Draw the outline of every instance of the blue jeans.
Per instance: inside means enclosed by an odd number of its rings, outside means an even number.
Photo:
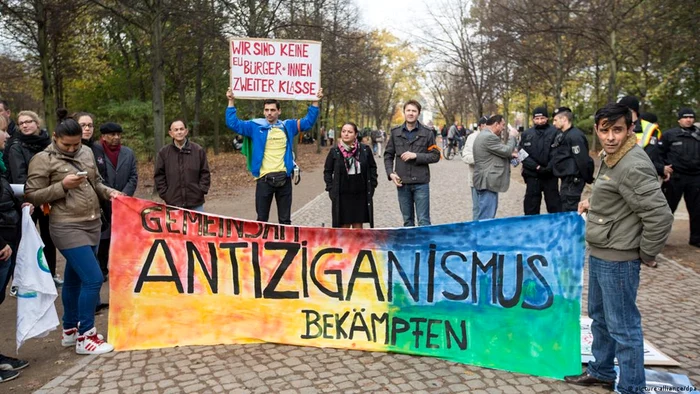
[[[471,196],[472,200],[473,212],[472,219],[473,221],[478,220],[480,210],[479,209],[479,204],[478,193],[475,187],[471,186]]]
[[[618,389],[622,394],[635,393],[637,389],[645,386],[643,338],[640,313],[636,305],[637,290],[639,285],[640,260],[624,261],[617,262],[603,260],[590,255],[589,262],[589,280],[588,313],[593,322],[591,328],[593,336],[592,351],[595,361],[588,363],[588,374],[602,380],[613,381],[616,377],[614,370],[614,358],[617,357],[620,370]]]
[[[418,218],[418,226],[425,226],[431,225],[430,216],[430,194],[428,182],[421,184],[406,184],[397,188],[400,210],[402,214],[404,222],[403,227],[411,227],[415,226],[414,205],[415,207],[415,213]]]
[[[66,260],[62,298],[64,308],[63,323],[63,329],[79,327],[79,333],[82,334],[94,327],[95,309],[99,299],[99,294],[103,281],[103,276],[95,255],[97,246],[86,246],[60,250]]]
[[[498,193],[487,190],[477,190],[478,202],[478,220],[491,219],[495,218],[498,205]]]

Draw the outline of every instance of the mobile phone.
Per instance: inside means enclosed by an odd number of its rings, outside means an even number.
[[[76,175],[79,176],[87,176],[88,174],[88,172],[86,171],[79,171],[81,172],[77,172]]]

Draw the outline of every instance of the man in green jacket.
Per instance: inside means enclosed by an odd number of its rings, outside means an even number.
[[[564,377],[567,382],[579,385],[599,385],[613,389],[616,378],[613,359],[617,358],[620,368],[620,378],[617,388],[621,394],[638,393],[645,385],[643,338],[640,313],[636,305],[636,300],[641,264],[656,267],[656,257],[662,250],[672,227],[673,215],[661,191],[655,168],[645,151],[637,144],[630,109],[621,104],[610,104],[595,112],[595,130],[604,150],[600,171],[594,183],[591,198],[579,203],[578,213],[588,211],[585,238],[590,247],[589,272],[588,313],[593,322],[591,328],[593,336],[592,351],[594,359],[583,374]]]

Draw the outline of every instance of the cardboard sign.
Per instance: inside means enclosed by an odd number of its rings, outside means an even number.
[[[443,358],[458,362],[554,378],[580,373],[580,317],[584,252],[584,221],[575,213],[552,214],[412,228],[358,230],[286,226],[209,215],[128,197],[119,197],[113,202],[114,216],[110,264],[110,292],[109,339],[118,351],[190,345],[236,344],[260,342],[392,352]]]
[[[236,98],[257,99],[271,98],[285,100],[316,100],[318,91],[320,87],[321,57],[321,43],[313,41],[272,40],[255,38],[231,38],[230,43],[231,88]]]

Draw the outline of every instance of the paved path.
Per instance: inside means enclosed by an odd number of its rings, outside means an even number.
[[[106,355],[84,357],[79,363],[44,386],[37,393],[207,393],[383,393],[605,393],[603,389],[590,389],[568,385],[560,381],[470,366],[432,358],[383,353],[264,344],[174,348],[110,353]],[[669,260],[655,270],[643,268],[638,301],[643,317],[645,337],[664,352],[681,363],[681,367],[667,370],[688,375],[697,387],[700,383],[700,319],[697,292],[700,287],[700,275]],[[437,224],[471,219],[471,201],[463,174],[464,164],[457,160],[440,162],[432,167],[432,222]],[[402,224],[395,189],[388,183],[380,164],[380,186],[375,194],[376,220],[377,227],[392,227]],[[293,217],[295,224],[319,226],[330,224],[330,201],[324,193],[296,212]],[[498,217],[518,215],[522,212],[523,184],[514,180],[508,193],[501,196]]]

